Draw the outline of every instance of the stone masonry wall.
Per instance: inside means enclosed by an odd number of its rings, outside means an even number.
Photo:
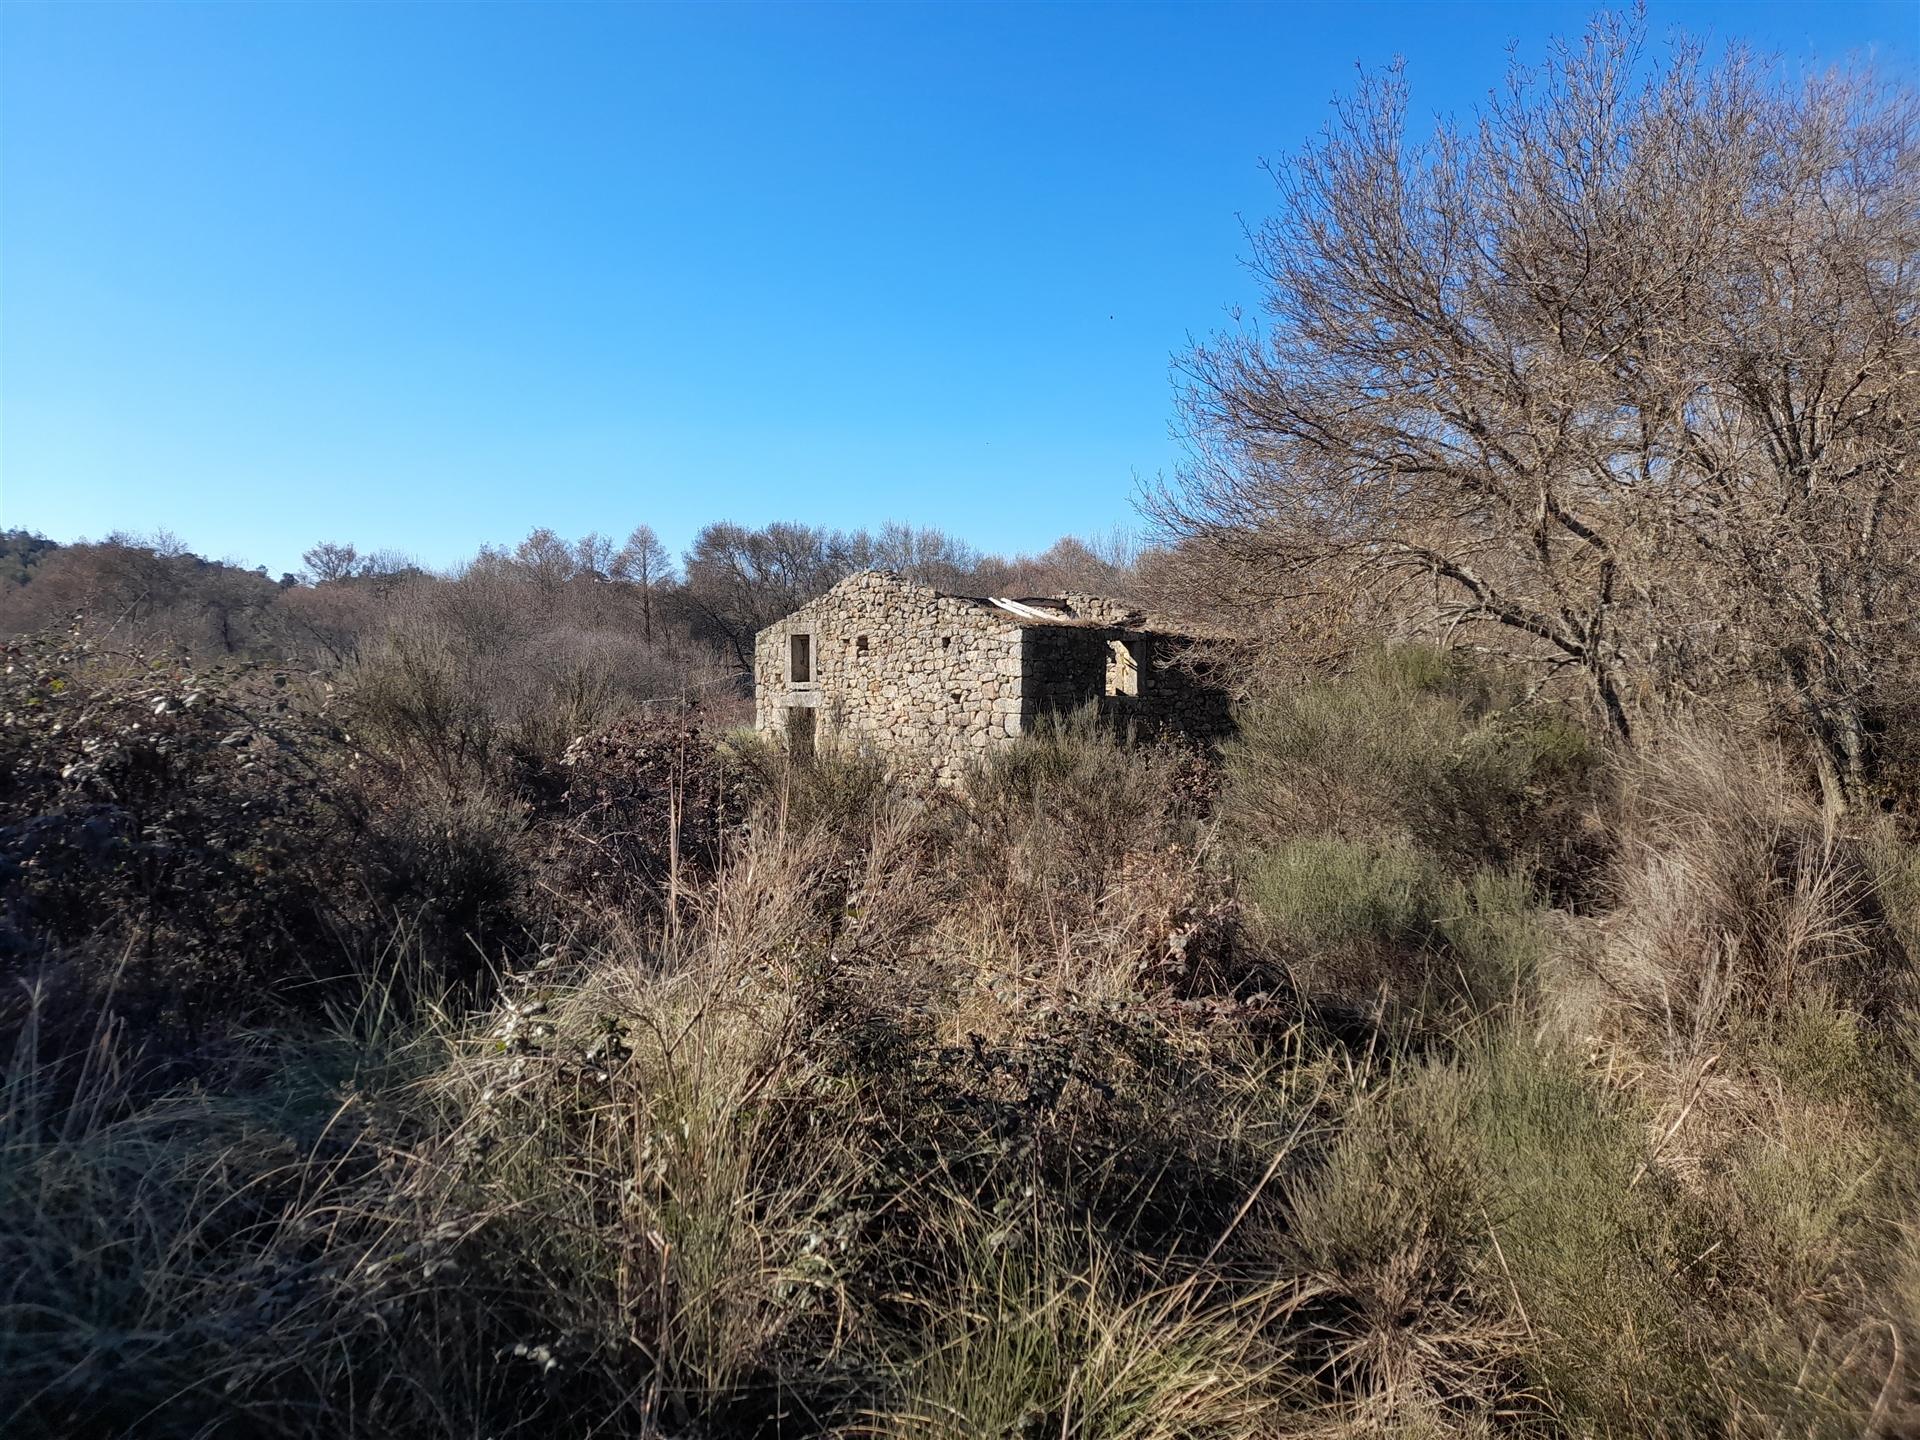
[[[1025,630],[1022,697],[1028,722],[1050,712],[1065,713],[1105,696],[1110,652],[1106,629],[1064,625],[1036,625]]]
[[[1229,690],[1196,661],[1193,640],[1181,635],[1153,634],[1147,636],[1152,671],[1133,707],[1133,715],[1144,733],[1177,733],[1199,741],[1215,741],[1229,736],[1235,730]]]
[[[1188,641],[1119,624],[1131,616],[1117,605],[1086,596],[1070,597],[1075,617],[1102,619],[1102,624],[1027,623],[977,600],[943,595],[888,573],[869,571],[850,576],[818,599],[758,634],[755,652],[756,729],[777,743],[822,748],[840,746],[886,755],[896,768],[941,781],[957,781],[969,761],[1031,729],[1040,716],[1093,703],[1108,720],[1148,736],[1171,732],[1209,740],[1231,730],[1227,695],[1180,662]],[[794,636],[806,636],[812,676],[802,683],[793,674]]]
[[[790,710],[812,710],[816,746],[847,745],[886,754],[896,763],[942,781],[955,779],[970,759],[1021,732],[1021,631],[1011,618],[963,598],[946,596],[882,572],[860,572],[756,637],[756,727],[764,736],[785,740]],[[798,686],[790,680],[791,640],[796,633],[811,636],[813,679]]]
[[[1191,642],[1184,637],[1121,627],[1035,625],[1026,631],[1023,696],[1027,703],[1023,729],[1030,729],[1038,716],[1095,702],[1104,718],[1146,736],[1176,734],[1203,741],[1221,738],[1232,731],[1229,694],[1186,663]],[[1135,672],[1130,684],[1122,677],[1129,667]]]

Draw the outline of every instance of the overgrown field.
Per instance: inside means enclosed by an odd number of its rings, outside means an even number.
[[[0,1432],[11,1435],[843,1437],[1898,1436],[1920,1430],[1919,852],[1890,819],[1831,824],[1779,754],[1677,724],[1620,752],[1498,676],[1429,650],[1394,650],[1251,707],[1224,758],[1123,744],[1075,716],[980,769],[964,794],[911,795],[851,756],[792,767],[743,738],[628,720],[569,741],[565,718],[506,732],[392,656],[337,689],[271,669],[192,673],[46,641],[13,647],[1,728],[0,939],[8,1065],[0,1121]]]

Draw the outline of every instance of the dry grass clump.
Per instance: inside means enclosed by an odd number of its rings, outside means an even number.
[[[745,784],[761,800],[760,820],[805,830],[857,847],[877,809],[898,804],[908,797],[877,757],[839,748],[826,748],[818,755],[800,762],[752,731],[729,733],[724,743],[724,755],[740,770]]]
[[[468,1236],[457,1256],[465,1274],[430,1297],[437,1324],[459,1329],[463,1351],[499,1350],[527,1383],[474,1418],[492,1425],[531,1425],[571,1415],[631,1429],[768,1416],[830,1404],[848,1305],[838,1273],[871,1184],[873,1157],[827,1076],[801,1048],[805,965],[814,941],[821,854],[802,845],[758,854],[700,898],[698,915],[641,963],[597,965],[581,984],[523,987],[474,1035],[473,1052],[442,1075],[435,1091],[453,1118],[418,1171],[417,1225],[428,1234],[453,1222]]]
[[[1038,1440],[1063,1434],[1115,1440],[1181,1440],[1269,1436],[1283,1378],[1257,1323],[1269,1306],[1264,1296],[1250,1296],[1240,1307],[1196,1305],[1194,1285],[1159,1275],[1139,1279],[1136,1260],[1115,1256],[1095,1238],[1073,1231],[984,1225],[978,1212],[962,1211],[942,1244],[956,1271],[946,1297],[951,1309],[935,1319],[923,1344],[894,1377],[898,1395],[885,1407],[860,1417],[846,1434],[910,1440],[970,1440],[978,1435]]]
[[[1920,1167],[1909,912],[1897,884],[1902,848],[1885,835],[1864,839],[1837,829],[1797,784],[1777,752],[1700,730],[1674,729],[1623,764],[1613,907],[1600,921],[1589,959],[1612,996],[1591,1018],[1593,1059],[1634,1101],[1644,1150],[1628,1188],[1660,1202],[1651,1215],[1672,1234],[1666,1257],[1652,1268],[1671,1293],[1669,1354],[1692,1354],[1684,1393],[1702,1416],[1720,1415],[1731,1433],[1896,1434],[1912,1393],[1913,1215]]]
[[[1686,1033],[1710,1022],[1712,1011],[1778,1013],[1815,987],[1869,1019],[1911,1002],[1915,962],[1899,934],[1887,921],[1871,856],[1858,840],[1837,831],[1794,778],[1779,751],[1733,744],[1727,736],[1678,727],[1641,751],[1623,770],[1614,914],[1608,923],[1607,966],[1616,985],[1647,1015]]]
[[[684,904],[626,950],[524,972],[407,1101],[409,1139],[387,1154],[385,1179],[332,1238],[325,1322],[267,1364],[249,1350],[245,1383],[254,1394],[308,1396],[338,1434],[377,1430],[511,1434],[605,1426],[640,1434],[963,1434],[990,1422],[1116,1436],[1258,1434],[1272,1347],[1234,1308],[1255,1304],[1259,1286],[1192,1272],[1197,1257],[1229,1241],[1250,1190],[1302,1126],[1305,1082],[1249,1049],[1232,1068],[1205,1052],[1153,995],[1097,1003],[1064,987],[1004,1004],[984,1030],[967,1009],[966,878],[954,874],[955,817],[896,792],[875,802],[862,835],[810,824],[774,790],[718,872],[690,883]],[[1117,869],[1122,857],[1082,858],[1097,870]]]
[[[951,855],[969,921],[962,938],[983,993],[1074,995],[1093,1001],[1120,999],[1146,986],[1181,990],[1257,990],[1264,977],[1235,946],[1235,921],[1206,810],[1215,779],[1205,758],[1174,745],[1131,746],[1104,729],[1092,711],[1049,717],[1033,736],[981,763],[968,778],[961,833]]]
[[[83,1436],[314,1433],[329,1407],[298,1371],[317,1359],[337,1373],[365,1362],[378,1320],[373,1297],[352,1273],[376,1234],[392,1233],[377,1217],[389,1193],[379,1165],[379,1135],[391,1124],[390,1108],[373,1097],[394,1092],[431,1063],[437,1037],[418,1022],[431,1003],[370,991],[331,1029],[225,1051],[226,1085],[152,1094],[137,1045],[108,1018],[78,1057],[59,1048],[67,1026],[42,1027],[37,1003],[17,1033],[0,1090],[0,1393],[0,1429],[11,1435]]]

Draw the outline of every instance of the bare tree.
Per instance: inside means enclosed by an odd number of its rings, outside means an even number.
[[[516,546],[511,561],[534,586],[544,600],[550,603],[566,583],[578,572],[579,564],[576,549],[548,527],[538,527]]]
[[[976,560],[968,582],[975,588],[995,593],[1032,596],[1082,592],[1126,599],[1136,598],[1135,570],[1140,551],[1132,534],[1118,528],[1105,535],[1086,538],[1065,535],[1039,554],[1022,554],[1011,557],[982,557]]]
[[[655,599],[658,589],[672,580],[672,559],[651,527],[643,523],[635,527],[612,560],[610,574],[636,587],[640,600],[644,639],[650,644],[654,638]]]
[[[685,556],[683,598],[700,629],[727,652],[740,673],[751,674],[754,637],[758,631],[827,589],[863,562],[851,536],[790,523],[775,523],[757,531],[723,521],[703,528]]]
[[[573,554],[576,574],[584,578],[600,580],[611,578],[618,548],[612,540],[595,532],[590,532],[573,543]]]
[[[321,542],[304,552],[301,558],[307,575],[314,585],[334,583],[355,577],[361,573],[361,558],[356,546],[351,543]]]
[[[1606,16],[1537,71],[1518,67],[1470,127],[1444,123],[1421,144],[1406,136],[1407,88],[1398,69],[1364,83],[1317,142],[1277,174],[1280,213],[1252,238],[1267,321],[1197,347],[1184,365],[1192,463],[1150,503],[1171,537],[1277,601],[1363,588],[1424,607],[1429,621],[1546,667],[1578,671],[1613,730],[1628,737],[1643,707],[1755,677],[1797,720],[1833,803],[1859,799],[1870,775],[1869,718],[1912,527],[1913,404],[1920,367],[1920,171],[1913,96],[1846,73],[1788,87],[1739,49],[1710,69],[1690,44],[1648,65],[1639,23]]]
[[[853,539],[859,564],[894,571],[922,584],[950,590],[965,586],[982,561],[974,548],[936,528],[912,526],[890,520],[875,534],[858,533]]]

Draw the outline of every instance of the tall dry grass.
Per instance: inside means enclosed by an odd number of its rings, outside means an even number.
[[[983,765],[961,794],[912,794],[854,756],[794,761],[729,741],[746,794],[710,859],[675,870],[665,899],[505,963],[492,994],[414,979],[339,992],[319,1023],[299,1033],[249,1032],[219,1084],[156,1095],[129,1084],[127,1041],[105,1022],[85,1056],[48,1055],[43,1034],[17,1040],[0,1133],[0,1419],[9,1434],[1191,1437],[1900,1435],[1913,1430],[1920,1307],[1920,1083],[1904,945],[1920,923],[1920,864],[1894,833],[1832,830],[1766,752],[1680,732],[1631,757],[1587,757],[1571,798],[1532,793],[1561,767],[1560,719],[1479,704],[1467,671],[1401,658],[1418,685],[1365,673],[1310,700],[1332,716],[1391,702],[1421,711],[1404,756],[1378,723],[1343,779],[1333,727],[1269,717],[1227,762],[1225,812],[1193,759],[1066,721]],[[1569,823],[1605,873],[1562,883]],[[1272,774],[1293,788],[1248,798]]]
[[[1776,748],[1701,729],[1675,727],[1625,765],[1616,829],[1621,841],[1606,954],[1609,979],[1649,1018],[1685,1034],[1710,1029],[1736,1015],[1777,1013],[1816,990],[1870,1021],[1912,1008],[1915,958],[1889,917],[1870,837],[1838,831]]]

